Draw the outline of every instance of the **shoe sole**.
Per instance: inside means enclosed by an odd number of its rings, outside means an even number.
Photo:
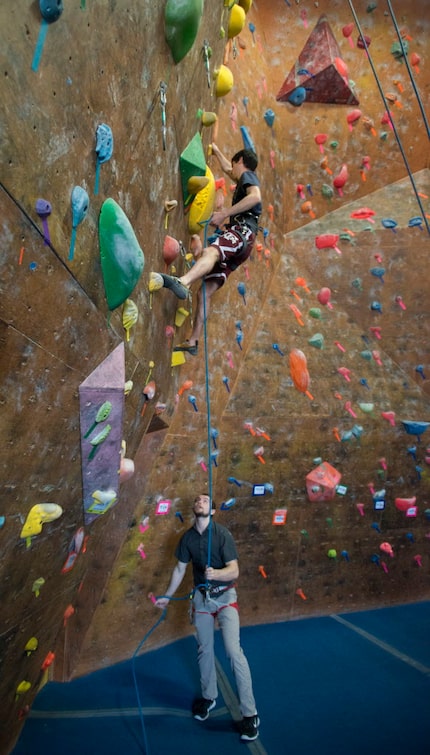
[[[193,356],[197,355],[198,351],[197,347],[192,346],[188,347],[186,346],[180,347],[178,346],[173,348],[174,353],[175,352],[182,352],[187,353]]]
[[[161,274],[164,283],[164,287],[172,291],[178,299],[185,300],[189,297],[189,292],[187,288],[182,284],[171,276]]]

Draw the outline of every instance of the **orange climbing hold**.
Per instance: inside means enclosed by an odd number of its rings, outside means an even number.
[[[310,378],[307,366],[307,360],[305,355],[300,349],[293,349],[290,353],[289,358],[290,374],[296,389],[303,393],[312,401],[313,397],[309,391]]]

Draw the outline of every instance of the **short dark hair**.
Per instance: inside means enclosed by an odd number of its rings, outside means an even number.
[[[253,150],[249,149],[242,149],[233,155],[231,162],[236,164],[242,157],[245,167],[250,170],[255,171],[257,167],[258,163],[258,159],[256,154]]]

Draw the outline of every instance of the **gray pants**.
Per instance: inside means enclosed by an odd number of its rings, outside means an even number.
[[[198,659],[202,694],[204,698],[216,700],[218,694],[215,661],[214,640],[215,621],[218,620],[222,635],[226,654],[230,661],[236,682],[242,716],[248,717],[256,714],[256,707],[252,687],[252,682],[250,670],[247,660],[240,645],[240,624],[237,606],[237,596],[235,588],[231,588],[217,597],[205,599],[203,595],[197,590],[194,596],[194,624],[196,629],[198,645]]]

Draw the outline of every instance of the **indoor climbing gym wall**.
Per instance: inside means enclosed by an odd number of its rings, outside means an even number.
[[[1,355],[2,443],[0,520],[2,607],[0,636],[1,752],[9,753],[37,692],[48,678],[63,681],[128,657],[160,614],[149,597],[164,592],[173,564],[175,543],[190,524],[190,504],[197,493],[209,492],[217,503],[217,520],[231,529],[239,548],[243,624],[260,623],[421,600],[429,595],[430,577],[430,385],[428,270],[430,225],[428,7],[426,0],[318,0],[180,0],[66,0],[17,0],[1,7]],[[197,295],[183,301],[157,286],[157,273],[182,274],[192,266],[191,234],[210,239],[212,211],[231,202],[233,187],[210,149],[214,141],[229,158],[244,146],[256,150],[264,205],[253,255],[215,296],[197,356],[173,350],[191,332]],[[186,610],[176,603],[146,645],[151,648],[192,632]]]

